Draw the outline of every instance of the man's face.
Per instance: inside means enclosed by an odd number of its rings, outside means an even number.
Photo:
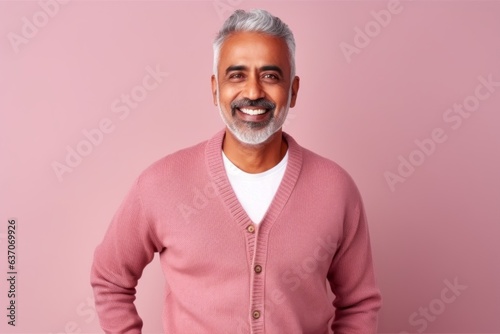
[[[230,35],[223,44],[220,53],[218,68],[218,80],[212,75],[212,88],[214,103],[218,105],[222,118],[233,135],[241,142],[253,145],[264,143],[275,133],[280,130],[285,120],[289,107],[294,107],[299,84],[299,77],[291,78],[291,68],[287,45],[283,40],[272,36],[257,33],[241,32]]]

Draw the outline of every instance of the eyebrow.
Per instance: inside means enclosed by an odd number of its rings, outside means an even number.
[[[225,72],[227,75],[229,72],[236,71],[243,71],[249,69],[246,66],[242,65],[232,65],[227,68]]]
[[[283,76],[283,72],[280,67],[279,67],[275,65],[267,65],[260,68],[261,71],[273,71],[277,72],[282,76]]]
[[[278,72],[281,76],[283,76],[283,72],[279,66],[273,65],[265,65],[258,69],[261,71],[274,71]],[[243,71],[248,70],[248,67],[243,65],[232,65],[227,68],[225,72],[227,75],[229,72],[236,71]]]

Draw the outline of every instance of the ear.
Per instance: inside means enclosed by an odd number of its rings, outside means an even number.
[[[290,106],[292,109],[295,105],[299,88],[300,78],[297,76],[295,76],[292,83],[291,90],[291,97]]]
[[[218,104],[217,99],[217,80],[214,74],[213,76],[212,74],[211,79],[211,85],[213,101],[214,105],[217,106]]]

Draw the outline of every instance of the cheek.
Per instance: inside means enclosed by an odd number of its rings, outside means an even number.
[[[274,100],[274,102],[277,104],[281,106],[285,106],[288,102],[289,96],[289,91],[282,88],[278,88],[280,89],[277,89],[268,95]]]
[[[219,97],[220,103],[226,104],[230,105],[229,104],[238,97],[238,93],[239,91],[236,87],[222,86],[219,90]]]

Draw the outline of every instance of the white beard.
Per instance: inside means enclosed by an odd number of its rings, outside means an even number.
[[[249,145],[259,145],[264,143],[283,126],[287,116],[291,99],[291,91],[289,94],[287,104],[280,111],[278,116],[271,119],[268,125],[262,128],[252,128],[245,123],[234,119],[228,119],[227,115],[231,115],[231,110],[227,113],[223,110],[220,102],[219,89],[217,91],[217,102],[220,114],[223,121],[234,136],[242,143]]]

